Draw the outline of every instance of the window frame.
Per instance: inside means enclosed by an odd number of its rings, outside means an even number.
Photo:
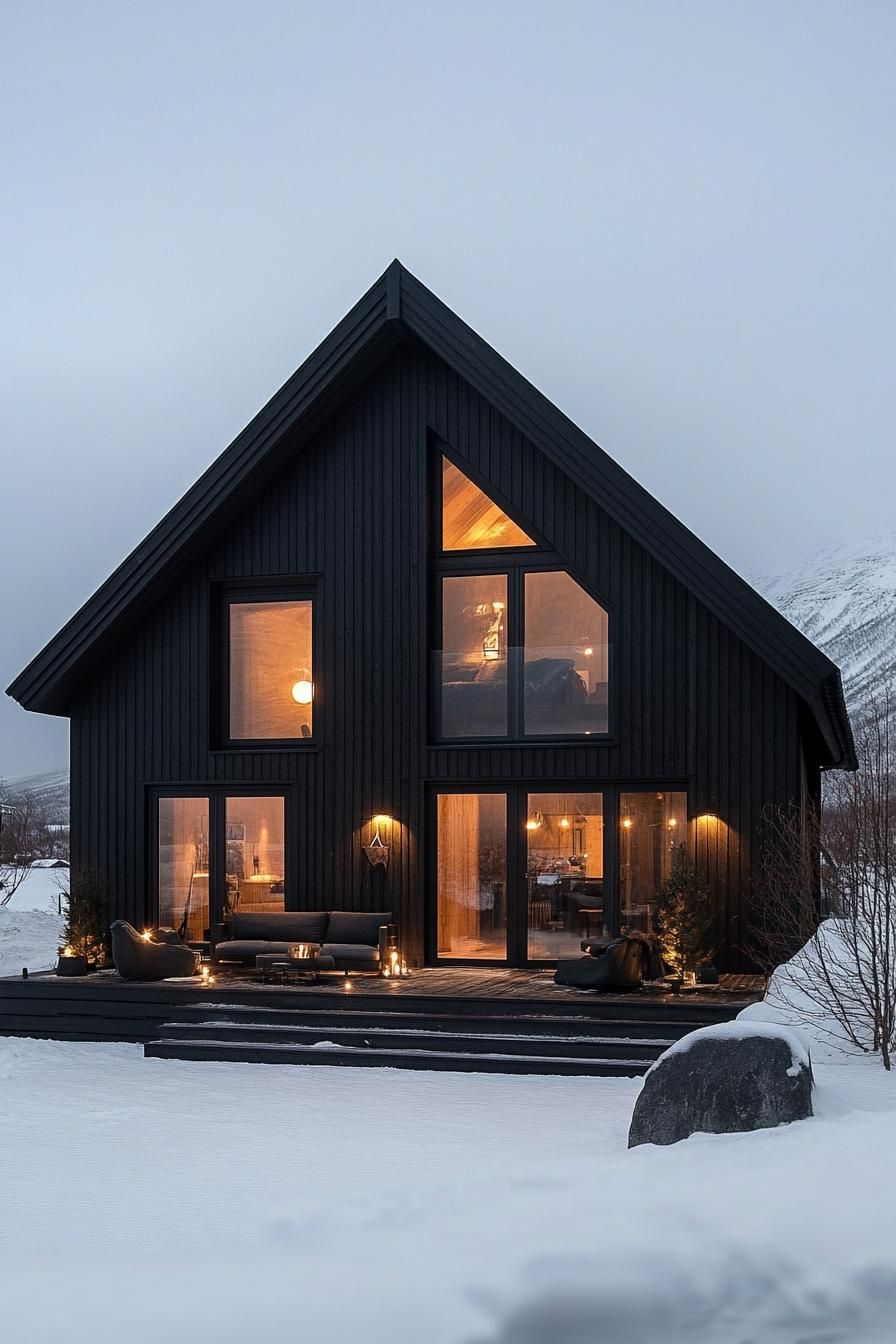
[[[213,750],[236,752],[275,752],[316,750],[319,745],[319,717],[322,711],[322,698],[320,688],[320,632],[319,628],[320,582],[319,575],[279,580],[233,580],[213,585],[212,611],[213,629],[210,641],[216,672],[210,679],[211,721],[214,726]],[[311,675],[313,694],[310,736],[283,738],[234,738],[230,734],[231,606],[241,604],[287,602],[311,602]]]
[[[615,615],[611,606],[559,555],[551,551],[513,550],[454,552],[440,554],[432,565],[432,622],[429,642],[430,692],[429,718],[435,742],[456,745],[529,745],[543,743],[576,744],[607,743],[615,739],[615,672],[614,641]],[[527,573],[564,572],[607,614],[607,660],[608,716],[606,731],[580,734],[526,734],[525,729],[524,679],[525,641],[525,577]],[[476,576],[505,575],[507,586],[506,637],[508,654],[507,713],[507,734],[487,736],[447,737],[442,732],[442,692],[440,656],[443,648],[443,578]]]
[[[295,839],[298,834],[298,802],[296,785],[286,783],[249,783],[232,780],[227,782],[194,782],[179,784],[152,785],[148,787],[149,855],[150,861],[147,867],[149,885],[144,904],[147,926],[157,926],[159,918],[159,883],[160,879],[159,844],[160,800],[167,798],[204,798],[208,804],[209,830],[209,922],[210,940],[191,945],[212,948],[218,940],[224,912],[226,856],[226,799],[257,797],[282,798],[284,807],[284,910],[298,910],[298,867],[295,850]]]

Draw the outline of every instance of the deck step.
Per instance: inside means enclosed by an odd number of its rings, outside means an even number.
[[[543,1013],[492,1014],[484,1012],[475,1016],[441,1009],[434,1005],[423,1011],[389,1011],[300,1007],[295,1008],[244,1006],[223,1002],[179,1006],[168,1011],[167,1020],[180,1026],[201,1027],[207,1023],[305,1027],[354,1026],[365,1029],[377,1027],[401,1031],[407,1029],[446,1032],[465,1036],[498,1034],[536,1036],[544,1035],[595,1038],[657,1038],[670,1042],[708,1023],[706,1018],[670,1019],[659,1009],[649,1017],[596,1017],[590,1014],[573,1017]],[[716,1020],[727,1020],[720,1015]]]
[[[555,1034],[551,1031],[517,1034],[511,1032],[465,1033],[419,1026],[395,1027],[378,1023],[366,1024],[323,1023],[314,1025],[288,1025],[256,1022],[244,1023],[211,1020],[200,1024],[169,1021],[159,1029],[159,1037],[172,1041],[225,1042],[229,1044],[300,1045],[317,1047],[329,1042],[361,1049],[402,1050],[485,1055],[489,1054],[616,1059],[637,1057],[654,1060],[673,1043],[673,1039],[655,1035],[619,1036]]]
[[[322,1042],[315,1045],[214,1041],[201,1039],[183,1040],[161,1038],[147,1043],[144,1048],[145,1057],[172,1060],[288,1065],[393,1068],[416,1070],[613,1077],[641,1076],[650,1066],[652,1059],[635,1053],[629,1058],[601,1058],[572,1055],[560,1056],[531,1054],[475,1053],[442,1050],[361,1048]]]

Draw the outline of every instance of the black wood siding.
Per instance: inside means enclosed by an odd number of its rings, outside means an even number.
[[[698,858],[713,880],[721,927],[734,947],[743,938],[752,845],[764,803],[798,800],[818,783],[814,755],[803,734],[799,701],[794,693],[553,464],[441,361],[410,343],[396,350],[274,480],[247,502],[242,514],[83,686],[72,709],[72,829],[74,862],[95,864],[108,880],[117,913],[138,922],[151,917],[149,795],[152,786],[216,784],[286,786],[297,796],[294,900],[303,907],[392,908],[401,918],[410,957],[422,954],[425,794],[428,780],[657,784],[688,781],[693,811],[716,813],[724,824],[694,826]],[[614,615],[613,741],[573,746],[440,747],[427,741],[427,444],[430,433],[441,436],[480,479],[607,601]],[[211,584],[233,578],[319,575],[318,649],[314,747],[278,752],[214,751],[208,687],[215,673]],[[370,869],[360,849],[370,817],[379,811],[396,817],[388,873]]]

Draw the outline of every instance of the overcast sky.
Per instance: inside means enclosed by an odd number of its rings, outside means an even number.
[[[774,570],[788,553],[890,524],[896,497],[893,436],[896,6],[891,3],[499,2],[327,3],[0,0],[2,512],[0,516],[0,684],[8,682],[188,487],[396,255],[729,562],[745,574]],[[66,722],[25,713],[0,696],[0,777],[65,763]]]

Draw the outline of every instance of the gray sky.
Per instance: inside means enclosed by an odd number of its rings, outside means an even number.
[[[891,397],[894,332],[896,7],[890,3],[572,3],[496,2],[331,3],[0,0],[2,355],[0,359],[0,680],[4,687],[219,452],[396,255],[713,547],[741,572],[771,571],[786,553],[891,523],[896,498]],[[21,711],[0,696],[0,777],[65,763],[66,722]]]

